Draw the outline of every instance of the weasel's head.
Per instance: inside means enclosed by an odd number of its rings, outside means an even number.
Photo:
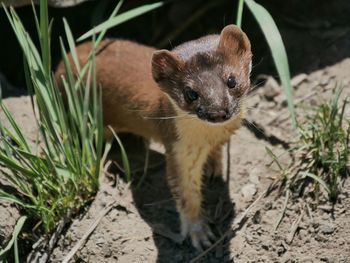
[[[220,35],[210,35],[193,41],[187,42],[177,47],[173,51],[161,50],[154,52],[152,60],[152,71],[153,77],[160,87],[181,110],[193,115],[197,115],[201,119],[213,123],[222,123],[236,117],[241,113],[244,97],[250,85],[249,79],[251,68],[251,48],[249,40],[244,32],[236,26],[230,25],[224,28]]]

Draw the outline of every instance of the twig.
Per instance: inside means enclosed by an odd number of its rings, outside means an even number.
[[[293,224],[291,228],[291,230],[287,237],[287,243],[290,244],[291,244],[294,238],[296,232],[299,226],[299,225],[304,213],[304,211],[302,208],[300,214],[298,218]]]
[[[246,218],[248,214],[257,203],[264,197],[267,192],[267,190],[266,190],[260,194],[260,195],[247,209],[238,217],[234,221],[231,227],[212,245],[196,257],[189,262],[190,263],[194,263],[198,261],[200,259],[207,254],[219,244],[227,237],[235,232],[237,228],[239,228],[244,219],[245,218]]]
[[[278,228],[284,216],[287,206],[289,198],[289,190],[286,191],[285,201],[284,203],[282,212],[276,223],[275,228],[274,226],[274,230],[275,232]]]
[[[68,263],[69,261],[76,253],[85,243],[88,238],[95,229],[103,217],[115,206],[115,202],[112,202],[102,210],[98,216],[90,226],[83,236],[76,244],[64,259],[62,262],[63,263]]]
[[[72,210],[69,210],[67,214],[58,224],[55,231],[46,245],[43,245],[43,244],[45,240],[41,239],[33,245],[33,251],[29,254],[27,258],[27,262],[33,262],[44,263],[48,261],[51,254],[63,230],[66,225],[71,219]]]

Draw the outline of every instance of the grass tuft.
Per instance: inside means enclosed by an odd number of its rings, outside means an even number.
[[[67,108],[51,72],[50,35],[47,7],[46,1],[41,1],[40,8],[40,17],[38,17],[34,8],[34,15],[37,26],[40,43],[40,50],[37,49],[13,8],[4,8],[9,21],[16,35],[23,52],[27,88],[33,96],[32,101],[37,123],[40,143],[33,145],[26,138],[10,112],[1,99],[0,106],[9,124],[7,128],[0,124],[0,164],[6,167],[9,173],[3,173],[7,181],[12,187],[12,191],[0,189],[0,198],[16,203],[24,209],[31,219],[41,224],[46,233],[52,231],[58,221],[69,213],[75,214],[91,198],[98,188],[98,179],[101,169],[102,159],[103,131],[101,99],[96,91],[97,87],[95,80],[82,81],[86,76],[94,76],[94,59],[92,55],[85,66],[86,70],[79,71],[77,79],[71,72],[67,57],[67,53],[62,43],[61,48],[67,72],[63,80],[68,102]],[[65,21],[66,37],[70,45],[72,54],[74,53],[74,42],[67,23]]]
[[[120,0],[106,24],[99,27],[99,34],[92,33],[92,50],[85,64],[80,66],[75,47],[75,41],[67,21],[63,20],[68,45],[72,60],[68,59],[67,51],[61,38],[61,52],[66,74],[62,77],[63,91],[66,97],[64,101],[51,71],[51,62],[50,41],[51,25],[48,14],[47,0],[41,0],[39,16],[33,6],[34,17],[41,49],[37,49],[14,9],[3,7],[23,53],[26,82],[27,87],[31,95],[31,99],[39,134],[37,143],[30,142],[0,97],[0,107],[4,114],[8,125],[4,125],[0,121],[0,164],[3,168],[1,172],[9,187],[3,187],[0,191],[0,199],[10,201],[22,207],[30,222],[49,234],[53,231],[60,220],[68,215],[73,215],[92,199],[99,187],[99,178],[107,153],[111,147],[111,142],[107,141],[103,148],[103,131],[102,98],[97,86],[95,70],[95,50],[105,34],[108,28],[126,21],[160,6],[161,3],[142,6],[120,15],[116,15],[124,0]],[[24,222],[22,218],[15,232],[16,238],[4,249],[0,251],[1,256],[6,254],[12,244],[15,246],[15,259],[18,255],[17,236]],[[123,163],[128,179],[130,179],[130,170],[126,153],[119,140],[116,136],[121,149]]]
[[[341,183],[350,173],[349,153],[350,125],[350,119],[344,116],[345,111],[348,101],[344,100],[341,104],[339,101],[341,90],[338,90],[330,101],[319,106],[313,113],[308,115],[304,123],[299,125],[298,130],[298,139],[292,151],[295,158],[292,164],[287,167],[283,167],[276,156],[268,149],[268,153],[279,168],[282,173],[281,179],[282,185],[301,196],[305,194],[305,188],[309,185],[307,194],[311,194],[315,197],[319,197],[323,190],[326,192],[330,201],[335,202],[341,190]]]

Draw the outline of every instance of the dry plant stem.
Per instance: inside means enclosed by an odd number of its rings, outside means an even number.
[[[55,231],[51,237],[47,244],[47,248],[44,243],[45,239],[40,238],[39,241],[34,244],[32,248],[33,248],[32,252],[28,255],[27,260],[27,262],[33,262],[44,263],[48,261],[51,254],[64,228],[71,219],[72,211],[70,209],[66,217],[59,222]],[[39,247],[46,247],[44,251]]]
[[[76,244],[64,259],[62,262],[63,263],[68,263],[69,261],[85,243],[86,242],[88,238],[95,229],[104,216],[115,206],[115,202],[113,201],[103,209],[101,211],[97,217],[91,225],[84,235]]]
[[[230,229],[229,229],[212,245],[196,257],[189,262],[190,263],[194,263],[201,259],[201,258],[207,254],[219,244],[226,238],[231,234],[233,234],[237,227],[238,228],[242,222],[253,208],[266,194],[268,192],[267,189],[266,190],[262,192],[259,196],[243,213],[238,217],[234,221]]]
[[[294,238],[296,232],[299,226],[300,222],[301,221],[304,214],[304,209],[300,209],[300,214],[298,218],[293,224],[291,228],[291,230],[287,237],[287,243],[290,244],[291,244]]]
[[[289,190],[286,191],[285,201],[284,203],[282,212],[276,223],[275,228],[274,226],[274,230],[275,232],[278,228],[284,216],[287,206],[289,198]]]

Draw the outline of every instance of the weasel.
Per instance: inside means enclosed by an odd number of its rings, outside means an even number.
[[[221,147],[240,126],[244,113],[244,102],[246,93],[250,85],[251,58],[252,54],[249,40],[244,32],[235,25],[227,25],[219,35],[208,35],[178,46],[172,50],[159,50],[130,41],[111,39],[104,40],[98,48],[96,59],[96,77],[102,92],[103,113],[105,129],[105,137],[112,136],[107,126],[112,126],[116,132],[130,132],[162,143],[166,151],[166,171],[168,184],[175,199],[181,222],[181,234],[185,237],[189,236],[194,247],[198,249],[208,246],[215,237],[203,218],[201,209],[202,199],[201,187],[204,167],[210,169],[214,176],[222,174],[221,159]],[[85,63],[91,49],[91,42],[76,47],[80,63]],[[56,72],[56,79],[60,84],[64,69],[62,61]]]

